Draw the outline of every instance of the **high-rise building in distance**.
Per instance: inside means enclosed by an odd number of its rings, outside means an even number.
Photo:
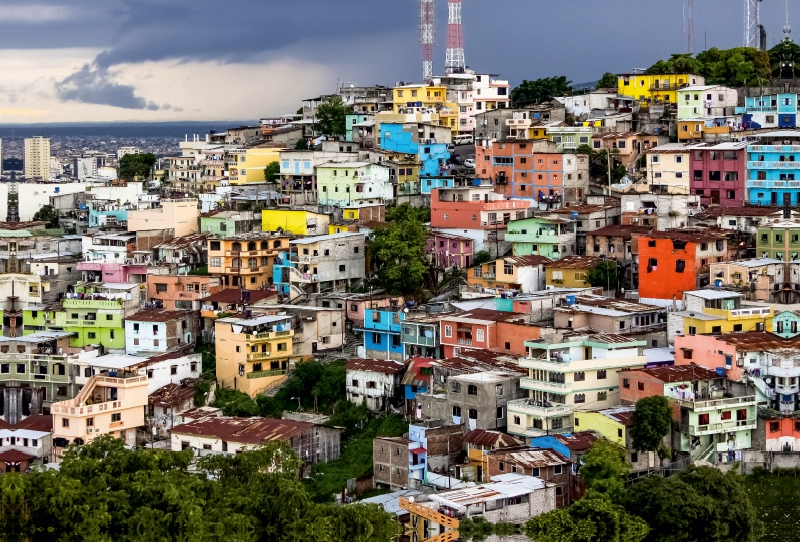
[[[24,169],[25,177],[29,179],[50,179],[50,139],[39,136],[35,136],[32,138],[26,138],[24,142]]]

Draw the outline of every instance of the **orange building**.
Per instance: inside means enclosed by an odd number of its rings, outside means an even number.
[[[507,140],[503,141],[491,141],[486,146],[476,145],[476,174],[482,178],[489,178],[496,184],[495,191],[506,197],[530,198],[549,203],[560,204],[566,201],[574,203],[582,199],[588,186],[589,173],[587,156],[557,153],[554,144],[543,140]]]
[[[147,279],[148,302],[166,310],[200,310],[202,300],[220,291],[220,281],[219,277],[184,275],[158,275],[148,274]]]
[[[529,324],[525,316],[507,312],[479,308],[452,315],[443,315],[440,322],[441,342],[445,358],[457,357],[462,348],[486,349],[500,349],[509,351],[519,355],[526,355],[524,341],[538,339],[541,335],[541,327]]]
[[[286,235],[265,233],[242,234],[222,239],[208,239],[208,272],[213,275],[219,276],[221,288],[239,287],[250,290],[263,289],[273,283],[273,269],[275,260],[279,253],[288,251],[290,237]]]
[[[765,425],[766,449],[769,451],[784,451],[788,449],[795,452],[800,451],[800,420],[790,417],[781,417],[779,418],[767,419]]]
[[[638,270],[639,299],[682,299],[684,292],[701,289],[710,283],[710,264],[723,261],[727,253],[726,236],[705,231],[667,230],[640,234],[638,238],[639,265]]]

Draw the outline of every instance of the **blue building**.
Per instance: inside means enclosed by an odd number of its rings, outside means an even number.
[[[444,171],[444,167],[450,155],[447,149],[448,143],[438,142],[434,139],[420,139],[417,124],[382,123],[380,127],[379,147],[386,151],[417,155],[420,164],[419,177],[441,175]]]
[[[361,128],[364,123],[368,123],[374,119],[373,115],[369,114],[352,114],[350,115],[346,115],[346,141],[354,141],[354,131],[357,135],[360,127]]]
[[[277,289],[279,295],[289,295],[291,290],[291,282],[290,280],[291,268],[297,268],[298,262],[290,261],[288,252],[279,252],[274,261],[273,268],[273,277],[274,285]]]
[[[776,93],[745,97],[745,106],[743,110],[743,123],[745,127],[754,129],[763,128],[793,128],[797,127],[798,105],[799,94],[794,93]]]
[[[759,134],[757,141],[747,147],[747,184],[748,200],[751,205],[774,206],[793,206],[800,205],[800,149],[800,131],[786,130]]]
[[[91,201],[89,204],[89,227],[98,227],[122,225],[126,224],[128,219],[128,208],[122,208],[111,202],[97,202]]]
[[[404,348],[401,339],[402,327],[400,323],[404,321],[406,314],[401,311],[366,309],[364,313],[364,327],[357,330],[363,332],[365,352],[367,358],[387,360],[389,359],[401,362],[405,360]]]

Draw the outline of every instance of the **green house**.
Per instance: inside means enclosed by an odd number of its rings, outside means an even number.
[[[798,335],[798,329],[800,326],[800,316],[795,312],[786,310],[776,314],[773,318],[772,323],[772,332],[784,338],[791,338]]]
[[[204,234],[225,238],[230,236],[261,230],[261,213],[255,213],[252,211],[211,211],[208,213],[204,213],[200,218],[200,232]]]
[[[576,253],[576,224],[573,220],[558,218],[533,217],[513,220],[508,223],[505,241],[512,244],[514,256],[540,255],[555,260]]]
[[[759,227],[756,239],[756,253],[757,257],[762,257],[773,258],[784,261],[800,260],[800,221],[794,220],[775,220],[767,223]]]

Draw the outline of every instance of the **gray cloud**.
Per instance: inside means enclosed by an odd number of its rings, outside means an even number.
[[[85,64],[80,70],[72,74],[56,84],[56,92],[59,99],[63,101],[71,101],[90,104],[105,105],[128,109],[142,109],[157,110],[159,106],[136,95],[134,86],[115,83],[106,68]]]

